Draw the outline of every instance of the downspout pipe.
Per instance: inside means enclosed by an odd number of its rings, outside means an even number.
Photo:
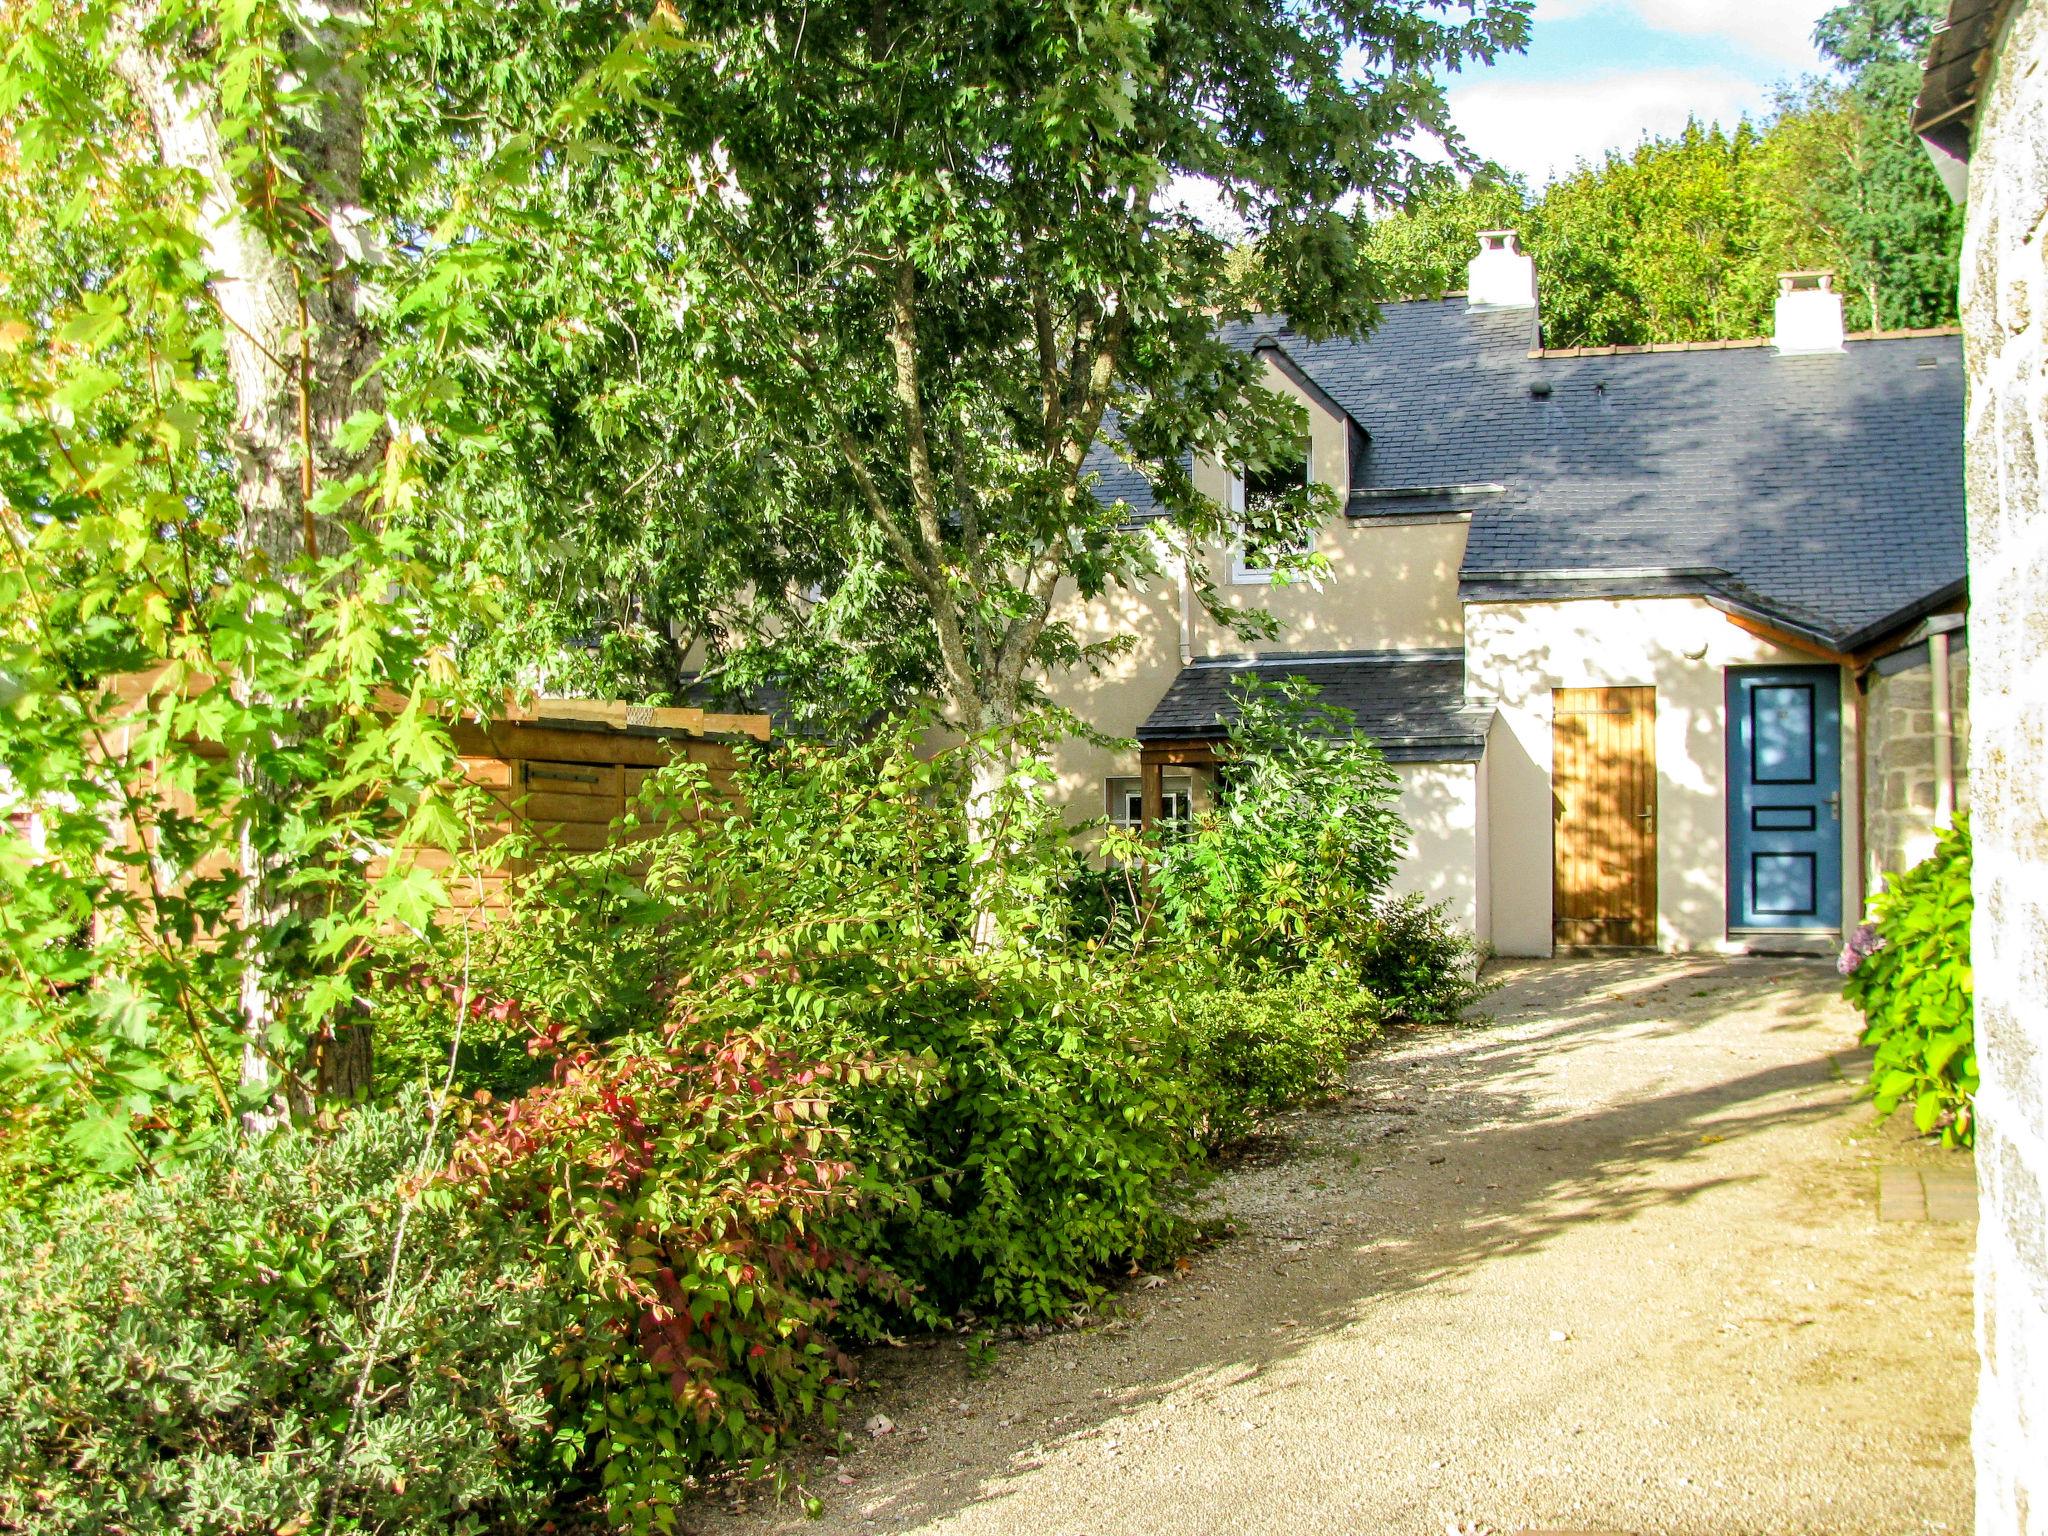
[[[1934,826],[1944,831],[1953,825],[1955,808],[1955,787],[1950,634],[1943,630],[1930,635],[1928,640],[1931,678],[1934,786]]]
[[[1193,657],[1193,610],[1192,577],[1189,563],[1191,556],[1183,552],[1179,564],[1179,620],[1179,657],[1181,666],[1185,667],[1191,664]]]

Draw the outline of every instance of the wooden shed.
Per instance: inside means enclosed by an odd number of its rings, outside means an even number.
[[[489,719],[467,716],[449,725],[465,776],[497,798],[502,810],[494,824],[479,828],[479,843],[486,846],[515,831],[529,834],[544,849],[575,852],[600,850],[621,833],[615,826],[650,774],[679,758],[708,764],[714,783],[730,775],[739,742],[768,740],[771,724],[766,714],[723,714],[695,708],[656,708],[616,700],[508,699]],[[450,898],[458,912],[501,910],[508,882],[534,861],[507,857],[482,873],[451,883]],[[159,685],[164,669],[112,679],[113,689],[129,707],[139,707]],[[440,849],[412,849],[411,856],[423,869],[447,870],[454,858]],[[102,738],[117,756],[130,750],[130,731],[118,726]],[[190,796],[159,787],[163,808],[191,812]],[[184,687],[197,693],[212,685],[206,679],[186,679]],[[130,825],[124,829],[132,848],[147,834]],[[202,869],[218,873],[225,856],[215,854]],[[131,865],[126,879],[139,883],[148,875]],[[225,750],[200,746],[201,755],[223,759]],[[397,711],[405,701],[393,694],[386,707]]]
[[[739,741],[767,741],[771,727],[766,714],[721,714],[694,708],[660,708],[609,701],[542,699],[511,707],[489,722],[456,722],[451,730],[468,780],[487,789],[505,808],[498,830],[529,832],[542,847],[568,852],[597,851],[621,834],[615,826],[651,774],[679,758],[708,765],[714,784],[729,778]],[[531,861],[506,859],[495,870],[462,882],[449,893],[458,910],[501,909],[508,881],[531,866]],[[423,849],[418,856],[423,867],[447,866],[447,855]]]

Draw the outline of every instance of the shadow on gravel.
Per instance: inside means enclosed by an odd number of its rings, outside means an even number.
[[[1395,1031],[1358,1067],[1349,1101],[1294,1117],[1286,1129],[1299,1150],[1283,1168],[1253,1167],[1225,1177],[1287,1180],[1299,1203],[1243,1223],[1241,1235],[1195,1260],[1192,1274],[1165,1288],[1127,1291],[1123,1316],[1093,1329],[1036,1340],[975,1381],[957,1343],[924,1344],[868,1357],[875,1400],[885,1405],[902,1390],[929,1409],[932,1432],[963,1436],[957,1450],[923,1449],[913,1458],[952,1461],[944,1471],[863,1467],[858,1487],[828,1500],[826,1528],[900,1530],[973,1503],[1001,1503],[1004,1481],[1030,1471],[1045,1446],[1088,1437],[1176,1391],[1201,1399],[1261,1377],[1319,1336],[1371,1322],[1376,1303],[1424,1287],[1449,1287],[1486,1262],[1542,1247],[1570,1227],[1622,1221],[1652,1206],[1682,1204],[1734,1180],[1687,1173],[1702,1148],[1841,1112],[1838,1064],[1818,1033],[1811,1054],[1749,1067],[1735,1048],[1713,1037],[1713,1019],[1676,1020],[1660,1015],[1679,998],[1735,1013],[1770,1001],[1790,1014],[1782,1029],[1817,1028],[1835,978],[1826,964],[1794,960],[1692,960],[1631,957],[1513,965],[1485,1007],[1494,1024],[1445,1049],[1447,1031]],[[1539,1064],[1555,1094],[1557,1065],[1575,1053],[1625,1042],[1720,1054],[1726,1068],[1700,1085],[1698,1056],[1684,1065],[1694,1085],[1660,1090],[1653,1050],[1639,1097],[1578,1111],[1536,1101]],[[961,1425],[943,1422],[950,1401],[1001,1399],[1006,1374],[1026,1369],[1069,1388],[1019,1385],[1032,1416],[1004,1426],[988,1411]]]

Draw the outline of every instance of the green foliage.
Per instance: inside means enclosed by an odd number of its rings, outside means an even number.
[[[1343,955],[1371,923],[1373,908],[1394,874],[1407,831],[1393,808],[1399,787],[1396,775],[1370,740],[1353,734],[1351,712],[1320,702],[1315,688],[1293,677],[1279,684],[1249,680],[1238,688],[1228,735],[1219,806],[1148,850],[1112,838],[1111,856],[1149,858],[1148,889],[1160,928],[1176,942],[1211,951],[1239,965],[1301,965],[1321,956]]]
[[[709,687],[775,683],[797,713],[842,728],[910,695],[938,696],[966,731],[1013,723],[1030,710],[1033,678],[1103,653],[1054,611],[1056,588],[1092,596],[1157,577],[1169,543],[1232,535],[1230,511],[1196,490],[1186,457],[1270,462],[1298,435],[1298,414],[1214,325],[1272,305],[1315,334],[1362,331],[1377,293],[1348,208],[1430,174],[1422,140],[1455,141],[1440,72],[1522,44],[1526,0],[1453,7],[1417,0],[1360,6],[1046,5],[1037,0],[959,0],[897,8],[836,2],[776,10],[683,6],[679,47],[646,61],[602,124],[615,151],[558,157],[526,130],[534,88],[523,66],[503,88],[464,98],[477,134],[533,167],[529,226],[493,228],[488,274],[457,290],[474,304],[449,379],[502,434],[446,470],[470,517],[428,516],[456,555],[514,575],[526,600],[508,623],[469,630],[472,655],[493,679],[546,677],[648,697],[687,690],[698,642]],[[1114,420],[1116,452],[1150,478],[1172,518],[1141,531],[1089,493],[1101,427]],[[1233,279],[1231,241],[1187,212],[1170,190],[1199,177],[1262,244],[1258,284]],[[1328,507],[1305,490],[1275,509],[1277,543]],[[555,55],[524,6],[506,33]],[[561,7],[569,36],[590,31],[589,8]],[[567,638],[601,635],[594,650],[568,651]],[[1257,622],[1217,602],[1224,623]]]
[[[1851,0],[1824,14],[1815,32],[1822,54],[1847,74],[1847,85],[1837,94],[1822,86],[1816,95],[1840,114],[1844,131],[1837,136],[1838,153],[1820,164],[1804,207],[1841,254],[1840,265],[1849,287],[1864,298],[1872,324],[1890,328],[1956,323],[1963,211],[1946,191],[1909,123],[1920,87],[1922,66],[1935,30],[1949,14],[1946,0]]]
[[[1192,1064],[1211,1109],[1210,1141],[1224,1143],[1242,1135],[1261,1116],[1334,1093],[1342,1087],[1348,1057],[1377,1036],[1383,1018],[1381,1003],[1344,969],[1332,967],[1256,976],[1234,986],[1221,977],[1215,986],[1187,988],[1176,997],[1173,1009],[1189,1035]]]
[[[905,1294],[866,1296],[846,1326],[869,1333],[905,1316],[932,1323],[964,1311],[1036,1319],[1061,1316],[1090,1295],[1111,1263],[1162,1250],[1180,1238],[1179,1200],[1196,1159],[1203,1107],[1186,1071],[1184,1039],[1163,1008],[1164,974],[1075,938],[1061,878],[1069,867],[1065,835],[1028,784],[1011,785],[993,813],[1005,856],[977,879],[959,810],[965,750],[923,760],[915,723],[840,752],[802,746],[745,752],[728,792],[713,786],[701,766],[680,764],[656,778],[641,814],[669,829],[630,853],[649,862],[626,942],[617,983],[586,973],[575,922],[524,923],[527,905],[603,903],[628,854],[567,859],[519,898],[518,914],[479,959],[479,987],[520,1005],[533,1031],[557,1038],[543,998],[563,949],[568,973],[689,1040],[748,1035],[808,1063],[896,1062],[904,1068],[843,1086],[835,1113],[867,1199],[835,1223],[836,1241],[901,1279]],[[997,913],[997,941],[974,941],[981,910]]]
[[[1184,1038],[1163,1007],[1164,974],[1136,974],[1110,957],[1085,952],[1058,958],[1022,954],[927,958],[894,971],[895,1003],[832,1030],[850,1041],[928,1053],[935,1079],[929,1091],[915,1096],[891,1087],[850,1095],[845,1119],[893,1198],[877,1206],[858,1242],[916,1288],[915,1319],[931,1324],[962,1315],[1042,1321],[1063,1317],[1098,1295],[1100,1278],[1113,1268],[1175,1252],[1189,1237],[1182,1213],[1208,1108]]]
[[[164,1177],[69,1192],[42,1214],[0,1220],[0,1494],[0,1528],[42,1536],[83,1536],[104,1531],[229,1536],[322,1528],[332,1508],[340,1530],[526,1531],[544,1518],[552,1355],[570,1320],[525,1254],[538,1235],[516,1218],[465,1211],[444,1194],[415,1204],[406,1257],[368,1377],[369,1418],[343,1447],[385,1284],[395,1225],[420,1149],[425,1111],[417,1094],[396,1108],[357,1113],[332,1137],[283,1130],[257,1145],[206,1152]]]
[[[1816,32],[1822,52],[1842,73],[1785,86],[1770,117],[1725,129],[1692,121],[1675,136],[1654,138],[1579,167],[1534,194],[1491,167],[1463,185],[1447,173],[1369,227],[1364,247],[1388,295],[1426,298],[1461,286],[1480,228],[1515,227],[1539,267],[1545,344],[1560,347],[1736,338],[1769,334],[1779,272],[1832,267],[1839,275],[1850,330],[1954,324],[1962,221],[1908,123],[1932,26],[1947,9],[1941,0],[1855,0],[1826,14]]]
[[[1484,956],[1475,940],[1450,920],[1441,904],[1433,906],[1412,894],[1379,903],[1349,955],[1358,984],[1380,1000],[1387,1017],[1425,1025],[1456,1023],[1494,988],[1475,979]]]
[[[1912,1103],[1914,1126],[1925,1135],[1939,1129],[1944,1145],[1970,1145],[1975,1137],[1974,1096],[1978,1084],[1970,942],[1972,904],[1970,835],[1966,818],[1959,818],[1927,859],[1888,880],[1871,904],[1872,921],[1857,932],[1844,952],[1845,994],[1866,1016],[1864,1043],[1876,1049],[1868,1090],[1880,1113],[1889,1114],[1901,1103]]]
[[[1391,298],[1433,298],[1464,287],[1467,265],[1477,250],[1479,231],[1513,228],[1523,234],[1525,249],[1530,235],[1528,188],[1502,168],[1490,164],[1463,184],[1448,170],[1405,202],[1395,214],[1374,221],[1367,230],[1365,248],[1385,295]]]
[[[180,6],[139,18],[119,7],[32,3],[8,9],[0,86],[0,759],[0,882],[0,1096],[8,1111],[10,1162],[60,1177],[154,1165],[256,1113],[271,1116],[360,1092],[367,977],[400,936],[427,934],[443,901],[437,879],[393,847],[457,848],[464,827],[441,710],[466,698],[443,637],[477,614],[475,583],[426,564],[403,515],[421,488],[422,452],[460,412],[426,366],[445,336],[426,336],[403,370],[389,369],[364,314],[403,317],[445,272],[439,246],[401,274],[382,270],[390,230],[350,201],[352,95],[366,78],[420,81],[396,65],[417,18],[387,15],[378,29],[270,3]],[[195,131],[172,146],[155,138],[144,82],[173,72]],[[216,178],[184,152],[203,143],[234,166]]]
[[[618,1519],[660,1529],[703,1461],[762,1459],[838,1388],[826,1330],[973,1312],[1052,1318],[1093,1293],[1105,1268],[1167,1250],[1219,1099],[1167,1004],[1176,954],[1078,934],[1064,839],[1032,796],[913,751],[914,727],[844,754],[756,754],[732,798],[680,766],[644,808],[661,836],[529,880],[516,920],[479,939],[443,929],[444,889],[410,848],[475,858],[446,721],[505,682],[690,688],[683,661],[699,638],[727,682],[781,681],[838,724],[929,689],[967,726],[1015,725],[1038,673],[1101,655],[1054,617],[1053,595],[1141,584],[1167,552],[1090,493],[1089,456],[1114,412],[1116,449],[1153,480],[1178,542],[1235,533],[1182,467],[1192,453],[1257,468],[1293,445],[1301,419],[1213,323],[1276,300],[1313,334],[1361,330],[1375,293],[1344,203],[1424,176],[1416,135],[1452,140],[1437,71],[1520,42],[1527,4],[1074,8],[995,0],[916,8],[815,4],[801,16],[708,8],[188,0],[150,9],[35,0],[7,9],[0,69],[0,560],[0,1161],[50,1212],[6,1237],[7,1519],[37,1530],[296,1530],[338,1514],[346,1529],[517,1529],[537,1517],[546,1477],[598,1470]],[[1312,745],[1270,755],[1217,866],[1262,903],[1242,949],[1328,947],[1386,879],[1383,764]],[[365,1042],[376,1032],[404,1080],[440,1064],[513,1100],[471,1128],[454,1176],[413,1201],[401,1147],[418,1102],[377,1105]],[[1255,288],[1231,275],[1227,242],[1159,194],[1181,175],[1208,177],[1263,238]],[[1327,507],[1306,489],[1260,510],[1276,543]],[[1278,1067],[1226,1088],[1275,1102],[1302,1074]],[[1310,835],[1332,774],[1358,818]]]
[[[37,1155],[48,1173],[115,1173],[224,1132],[281,1091],[303,1104],[323,1085],[323,1051],[361,1019],[363,979],[396,937],[432,929],[444,898],[436,878],[408,859],[385,856],[393,844],[455,848],[463,835],[448,737],[426,708],[428,658],[419,637],[434,597],[411,582],[399,546],[366,540],[353,555],[309,569],[297,590],[247,567],[221,580],[217,546],[204,556],[207,578],[192,579],[194,552],[153,536],[154,504],[145,495],[117,512],[80,507],[49,515],[26,543],[0,536],[15,564],[0,568],[0,605],[13,619],[0,638],[0,666],[21,689],[0,713],[0,750],[21,817],[0,825],[0,955],[0,1089],[25,1125],[50,1127]],[[395,709],[378,692],[396,682],[412,690]],[[364,578],[383,584],[378,604],[358,595]],[[116,673],[147,678],[140,687],[116,687]]]

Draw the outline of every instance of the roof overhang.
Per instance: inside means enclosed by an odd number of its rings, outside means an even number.
[[[1440,521],[1444,513],[1467,519],[1476,505],[1504,496],[1506,488],[1496,482],[1395,487],[1354,487],[1348,494],[1344,515],[1353,520],[1390,521],[1420,516]]]
[[[1968,581],[1960,580],[1929,594],[1852,634],[1844,643],[1844,649],[1861,654],[1884,649],[1895,643],[1912,643],[1916,632],[1937,615],[1966,611],[1968,604]]]
[[[1147,764],[1201,764],[1215,762],[1228,734],[1224,705],[1214,696],[1200,708],[1207,718],[1194,719],[1182,691],[1188,687],[1213,695],[1215,689],[1203,680],[1248,675],[1293,675],[1336,686],[1323,697],[1352,713],[1352,735],[1371,740],[1390,762],[1470,763],[1482,759],[1495,712],[1491,703],[1466,699],[1462,687],[1464,656],[1462,648],[1401,651],[1299,653],[1206,657],[1185,664],[1150,717],[1134,731]],[[1372,692],[1396,708],[1390,713],[1346,697],[1341,673],[1362,673],[1376,680]],[[1455,668],[1457,685],[1454,699],[1431,687],[1421,669]]]
[[[1964,195],[1976,109],[1999,39],[2014,7],[2013,0],[1951,0],[1948,16],[1932,39],[1911,121],[1951,196],[1960,201]]]
[[[1484,721],[1478,740],[1468,736],[1390,736],[1361,731],[1390,763],[1470,763],[1480,761],[1486,753],[1485,730],[1490,728],[1495,711],[1481,710]],[[1140,733],[1141,761],[1169,766],[1210,766],[1226,761],[1222,749],[1229,737],[1220,727],[1211,734],[1163,736]]]
[[[1850,633],[1829,632],[1783,606],[1760,600],[1717,567],[1646,567],[1633,569],[1467,570],[1460,573],[1460,596],[1465,603],[1558,602],[1617,597],[1696,597],[1761,636],[1845,665],[1859,665],[1901,639],[1930,616],[1967,607],[1968,579],[1945,585]]]

